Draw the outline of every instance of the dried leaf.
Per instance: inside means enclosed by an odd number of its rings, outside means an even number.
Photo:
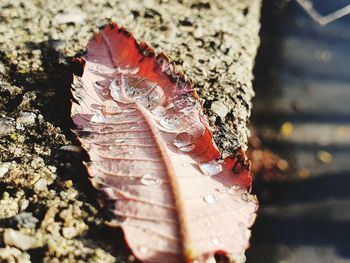
[[[73,95],[76,100],[72,106],[72,117],[77,127],[76,133],[83,146],[87,151],[91,160],[86,166],[93,184],[105,194],[107,202],[115,204],[111,210],[125,234],[126,241],[136,257],[145,262],[189,262],[196,259],[208,260],[213,258],[214,253],[227,253],[238,262],[244,262],[244,251],[249,246],[250,228],[254,221],[257,208],[257,200],[247,190],[252,185],[249,170],[250,164],[242,151],[221,163],[216,161],[220,156],[198,99],[190,83],[182,73],[176,73],[174,65],[170,63],[164,54],[155,55],[154,51],[144,43],[138,44],[130,33],[114,24],[109,24],[88,43],[86,56],[80,61],[85,65],[82,77],[74,76]]]

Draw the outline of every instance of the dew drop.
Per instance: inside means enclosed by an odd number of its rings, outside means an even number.
[[[180,129],[180,123],[179,119],[175,116],[167,116],[163,118],[162,118],[160,122],[160,123],[162,126],[170,131],[173,131],[178,129],[179,127]]]
[[[141,179],[141,183],[144,185],[151,186],[156,185],[160,185],[162,182],[162,180],[158,178],[151,174],[147,173],[143,175]]]
[[[95,113],[91,119],[91,122],[98,123],[105,123],[106,121],[105,117],[99,112],[98,112],[96,113]]]
[[[117,100],[115,101],[120,101],[120,91],[118,90],[110,90],[110,93],[113,99]]]
[[[178,148],[183,152],[190,152],[194,150],[196,146],[194,145],[196,144],[191,144],[186,146],[180,147]]]
[[[158,106],[154,108],[154,109],[150,112],[156,116],[161,117],[162,117],[166,114],[166,110],[165,108],[161,106]]]
[[[212,239],[212,243],[217,246],[222,246],[223,244],[220,240],[219,238],[215,237],[213,238]]]
[[[126,95],[124,93],[122,88],[117,84],[117,80],[115,78],[110,84],[109,88],[111,96],[112,96],[114,100],[121,102],[125,102],[126,100]]]
[[[153,110],[154,108],[159,107],[164,97],[164,93],[163,89],[154,83],[148,81],[144,81],[143,84],[139,89],[132,89],[137,96],[136,97],[133,93],[132,96],[135,101],[136,101],[142,105],[146,108],[150,110]],[[144,91],[142,90],[146,90],[146,94]],[[141,87],[145,86],[144,88]]]
[[[174,145],[180,150],[184,152],[188,152],[192,151],[195,147],[194,140],[192,134],[191,134],[187,132],[182,132],[177,134],[173,142]]]
[[[103,103],[101,110],[102,113],[106,115],[113,115],[121,113],[121,109],[115,101],[111,100],[105,100]]]
[[[105,81],[96,81],[94,86],[98,89],[101,90],[105,87]]]
[[[200,163],[199,166],[204,175],[208,176],[212,176],[217,174],[221,172],[222,170],[222,165],[215,161],[211,161],[213,162],[204,163]]]
[[[223,193],[228,193],[229,191],[229,189],[225,188],[224,188],[217,189],[218,192]]]
[[[235,185],[230,188],[233,190],[238,190],[240,187],[237,185]]]
[[[169,103],[166,107],[166,108],[164,109],[169,110],[173,108],[174,108],[175,105],[173,103]]]
[[[141,77],[137,75],[122,75],[121,80],[121,88],[124,89],[125,94],[129,97],[133,98],[144,95],[145,94],[152,88],[155,83],[148,81],[143,77]]]
[[[213,195],[209,194],[210,195],[206,195],[203,199],[206,203],[212,204],[216,203],[216,199]]]

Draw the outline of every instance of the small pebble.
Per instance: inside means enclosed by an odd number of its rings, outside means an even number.
[[[19,203],[20,211],[24,211],[29,205],[29,201],[27,199],[23,199],[19,201]]]
[[[38,167],[44,166],[44,161],[41,157],[38,157],[34,158],[31,162],[31,166],[35,169],[40,168]]]
[[[4,176],[8,173],[9,169],[9,163],[3,163],[0,167],[0,178]]]
[[[79,24],[85,23],[84,22],[86,18],[86,15],[82,12],[78,10],[74,10],[67,13],[61,13],[56,15],[53,19],[53,23],[56,24],[66,24],[70,23]]]
[[[34,189],[37,191],[42,191],[46,189],[47,187],[47,180],[43,178],[39,179],[34,185]]]
[[[68,180],[64,181],[64,187],[69,188],[71,188],[73,185],[73,181],[71,180]]]
[[[38,242],[36,238],[22,233],[13,229],[5,229],[3,237],[5,245],[14,246],[22,250],[27,250],[35,248],[39,246]]]
[[[28,212],[23,212],[18,214],[13,218],[17,223],[17,227],[22,228],[20,227],[29,228],[34,228],[39,221],[37,218],[32,215],[32,213]]]
[[[78,232],[76,228],[72,227],[64,227],[62,230],[62,234],[65,238],[70,239],[75,238],[73,237],[77,236]]]
[[[225,106],[222,102],[218,101],[213,101],[215,102],[212,102],[211,106],[211,110],[219,116],[220,116],[221,119],[224,119],[228,112],[229,111],[226,105]]]
[[[21,112],[17,118],[16,119],[16,123],[18,124],[27,125],[31,125],[35,123],[35,121],[36,115],[34,113],[30,112]]]
[[[15,131],[15,125],[12,119],[8,118],[0,118],[0,136],[8,135],[9,134]]]

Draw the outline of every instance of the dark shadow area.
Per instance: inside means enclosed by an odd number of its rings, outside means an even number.
[[[350,146],[348,143],[340,144],[336,144],[322,145],[310,142],[311,143],[303,143],[293,142],[274,140],[270,141],[266,140],[263,144],[270,149],[278,151],[278,150],[282,148],[285,149],[298,149],[299,151],[308,152],[311,154],[315,152],[315,151],[319,151],[321,150],[330,152],[335,153],[350,153]]]
[[[75,65],[70,57],[66,57],[63,53],[61,40],[50,40],[39,43],[28,42],[26,46],[30,49],[41,49],[42,58],[41,56],[43,71],[39,72],[32,72],[21,74],[15,70],[9,71],[13,73],[9,77],[12,82],[17,85],[21,85],[25,87],[30,91],[32,90],[36,92],[38,97],[38,104],[36,106],[47,120],[56,126],[60,127],[69,140],[74,141],[75,137],[70,130],[74,125],[70,117],[70,108],[72,96],[70,91],[70,87],[72,82],[72,74],[77,70]]]
[[[261,125],[267,123],[273,127],[280,127],[281,124],[287,120],[299,123],[313,123],[320,124],[324,123],[341,125],[340,124],[350,124],[350,115],[346,114],[337,114],[326,112],[314,113],[310,113],[306,112],[301,114],[297,112],[279,112],[281,113],[273,112],[258,112],[254,114],[253,121],[255,125]]]
[[[255,186],[255,190],[259,197],[259,199],[263,205],[268,205],[272,204],[280,206],[286,206],[286,205],[325,200],[332,198],[342,199],[346,199],[350,198],[350,193],[349,189],[350,181],[350,177],[347,170],[342,173],[332,174],[329,173],[322,175],[303,181],[297,181],[283,182],[273,181],[269,182],[257,180]]]
[[[350,228],[350,221],[338,221],[330,219],[322,219],[324,218],[316,219],[294,218],[283,218],[276,216],[272,216],[264,215],[256,223],[252,243],[261,243],[265,245],[280,245],[295,246],[306,246],[310,245],[327,246],[337,244],[335,251],[344,257],[350,257],[350,253],[349,249],[350,243],[348,235]],[[255,260],[247,262],[259,262]]]
[[[71,94],[71,86],[73,74],[81,75],[82,71],[81,65],[73,61],[73,58],[64,56],[62,45],[65,44],[60,40],[51,40],[38,43],[27,42],[27,47],[31,50],[40,49],[42,56],[41,58],[43,71],[33,71],[23,73],[17,69],[15,65],[9,64],[5,57],[0,52],[0,58],[9,69],[8,82],[17,86],[23,87],[23,93],[10,100],[6,106],[7,112],[12,112],[20,105],[23,100],[23,94],[27,92],[35,92],[36,99],[31,101],[33,107],[39,110],[45,120],[60,128],[67,139],[71,144],[79,146],[80,144],[71,129],[75,128],[72,120],[70,116],[72,95]],[[48,162],[56,166],[58,178],[48,188],[59,192],[65,190],[64,182],[68,180],[72,181],[79,194],[77,198],[85,204],[89,204],[93,207],[98,209],[97,218],[108,218],[107,212],[99,206],[98,200],[101,198],[90,183],[88,175],[82,161],[88,161],[88,154],[84,151],[76,150],[68,150],[57,148],[52,150],[51,158]],[[94,248],[103,248],[113,255],[119,260],[125,261],[130,254],[130,252],[124,241],[124,237],[122,231],[116,227],[108,227],[102,223],[92,222],[84,222],[89,225],[89,229],[84,233],[84,237],[80,239],[87,247]],[[41,223],[47,211],[47,207],[36,204],[27,208],[25,212],[32,213]],[[41,248],[33,249],[28,251],[34,263],[43,258],[43,253],[48,251],[46,246]],[[0,221],[1,227],[8,227],[17,228],[14,216]],[[16,190],[15,186],[1,183],[0,186],[0,196],[5,190],[10,194]],[[27,197],[34,196],[34,190],[24,188]],[[33,137],[32,144],[38,139]],[[77,54],[78,57],[83,54]]]

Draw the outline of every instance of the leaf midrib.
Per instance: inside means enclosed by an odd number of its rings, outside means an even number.
[[[135,104],[141,114],[145,120],[146,125],[148,125],[151,133],[156,142],[157,147],[159,150],[165,168],[169,183],[169,187],[174,201],[175,209],[177,217],[179,224],[179,229],[178,229],[181,239],[180,243],[182,251],[181,252],[182,262],[186,262],[188,246],[189,242],[189,234],[188,227],[185,220],[185,212],[184,205],[180,197],[180,188],[177,180],[175,175],[175,171],[169,157],[166,153],[166,148],[164,144],[161,140],[161,135],[156,127],[150,118],[146,109],[139,103],[135,101]],[[112,51],[105,38],[103,33],[103,39],[107,49],[109,55],[113,65],[116,67],[112,54]]]
[[[165,168],[165,172],[168,178],[168,183],[173,199],[176,213],[179,224],[178,225],[178,229],[181,239],[180,243],[182,248],[182,252],[183,262],[186,262],[186,255],[187,247],[189,243],[188,228],[185,218],[185,210],[184,205],[182,201],[180,191],[180,187],[176,178],[175,171],[169,156],[168,156],[166,148],[162,140],[162,136],[159,131],[158,128],[150,117],[146,109],[139,103],[135,102],[140,112],[149,128],[152,135],[156,143],[156,145],[159,150],[160,157],[162,160]]]

